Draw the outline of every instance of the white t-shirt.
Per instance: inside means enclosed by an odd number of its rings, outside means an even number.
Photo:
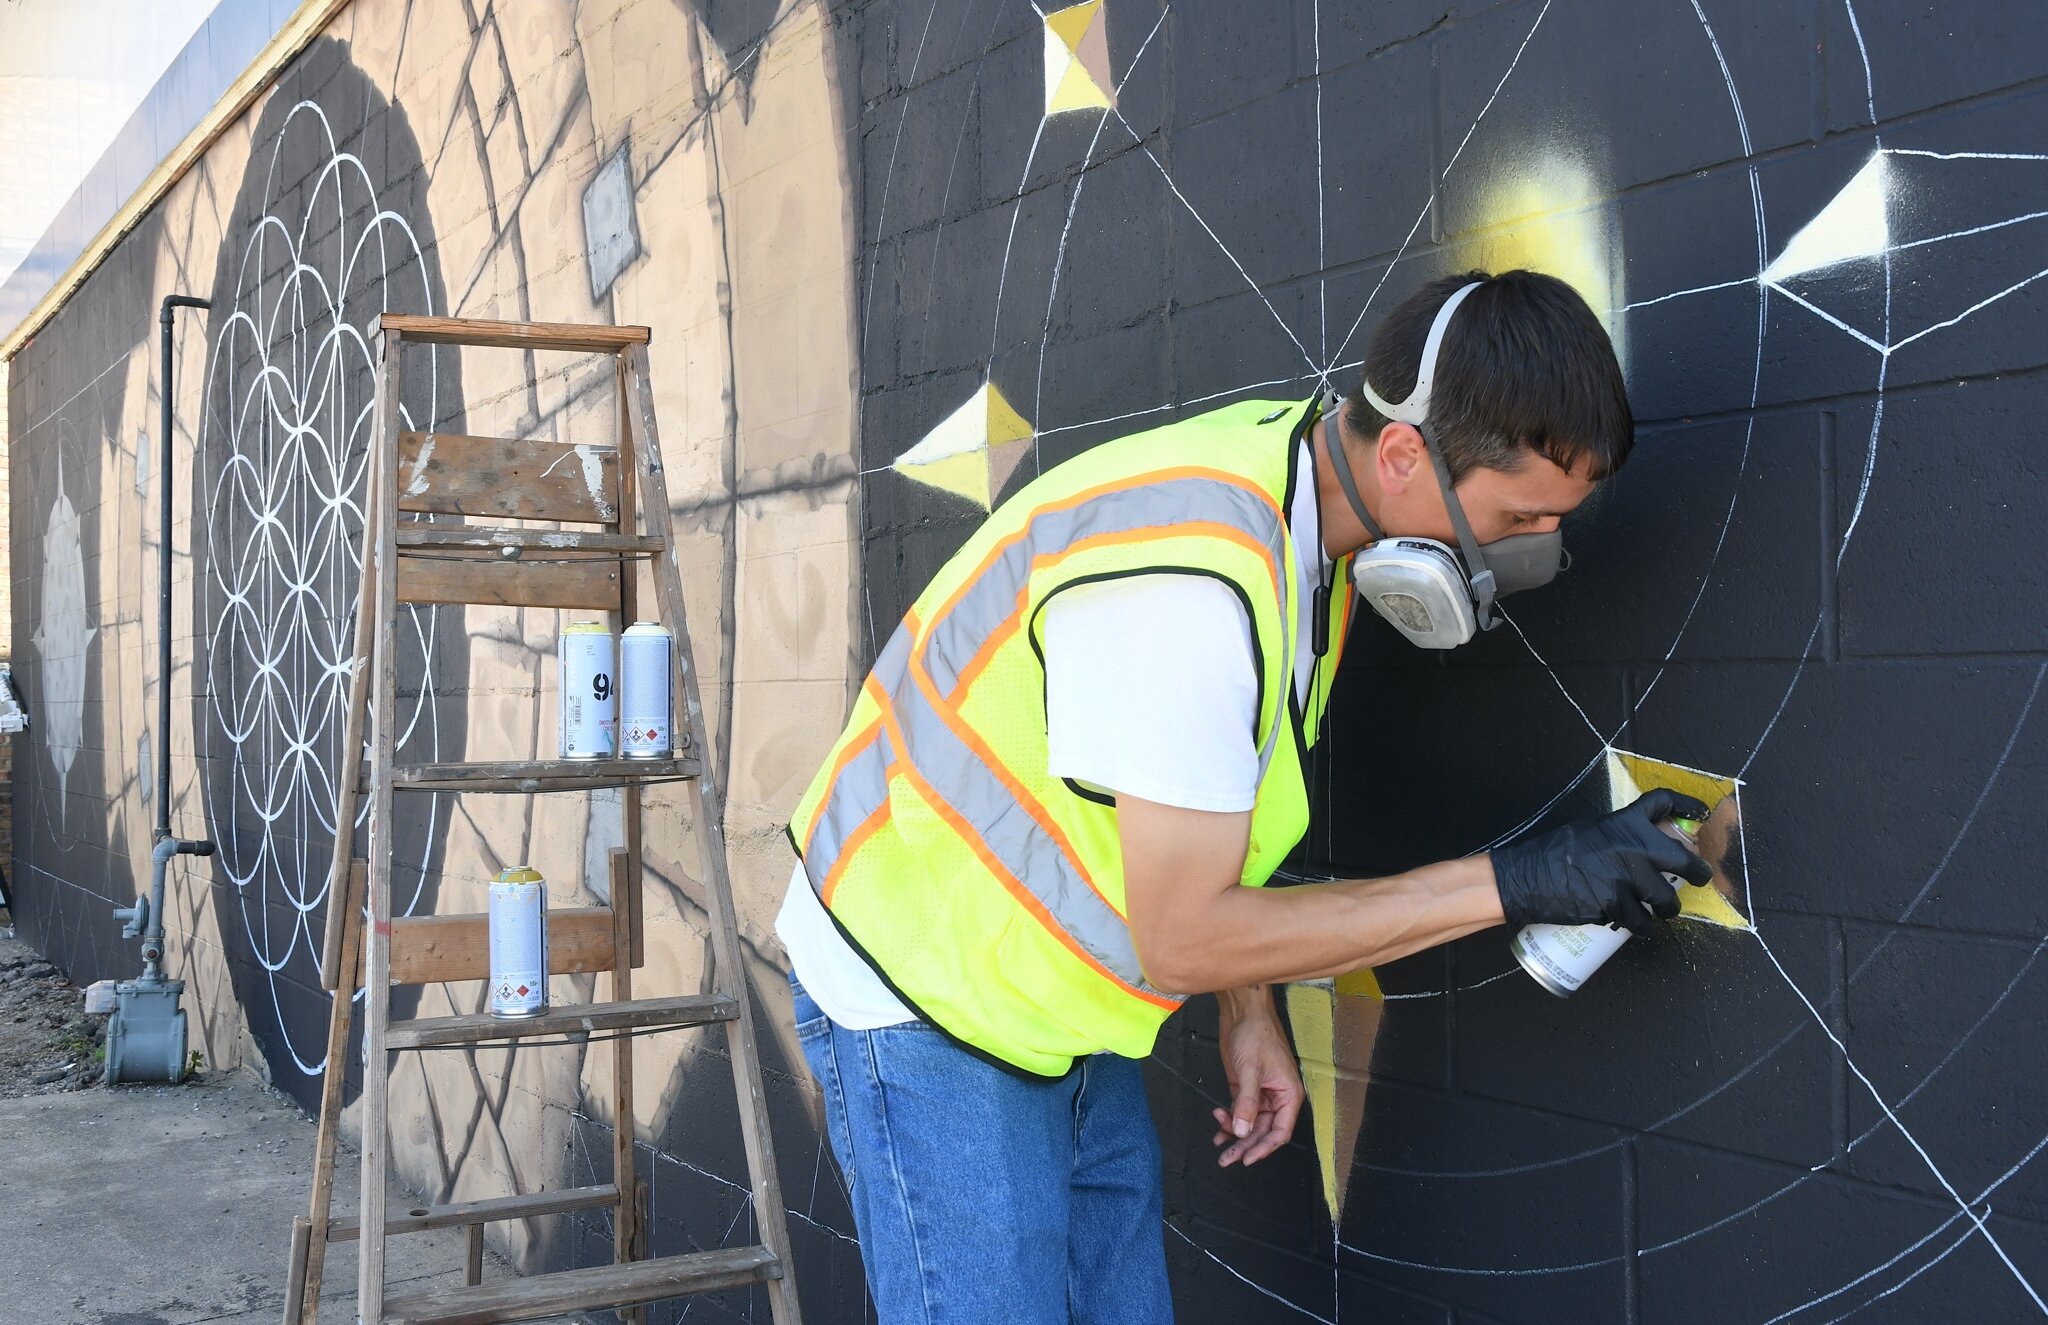
[[[1231,588],[1208,576],[1164,573],[1087,584],[1056,594],[1043,610],[1050,773],[1093,788],[1206,812],[1243,812],[1255,804],[1258,776],[1255,730],[1256,680],[1251,623]],[[872,1029],[915,1019],[845,940],[819,901],[799,861],[775,926],[798,978],[823,1012],[844,1029]],[[1293,681],[1303,703],[1313,678],[1312,595],[1328,573],[1310,460],[1305,447],[1298,457],[1290,524],[1297,551],[1297,646]]]

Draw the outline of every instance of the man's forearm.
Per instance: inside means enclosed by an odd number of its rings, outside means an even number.
[[[1148,972],[1164,986],[1180,993],[1223,991],[1232,998],[1248,992],[1241,987],[1324,977],[1386,962],[1501,924],[1503,915],[1489,857],[1478,856],[1430,865],[1387,878],[1278,888],[1232,887],[1177,920],[1168,950],[1148,955]]]

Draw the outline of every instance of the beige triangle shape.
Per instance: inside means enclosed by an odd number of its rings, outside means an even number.
[[[1009,480],[1023,459],[1030,452],[1030,438],[1019,439],[990,446],[987,454],[988,468],[988,489],[991,507],[1004,490]]]
[[[1105,92],[1105,104],[1113,103],[1114,80],[1111,74],[1106,36],[1107,16],[1099,15],[1089,24],[1081,40],[1075,47],[1076,62],[1088,72],[1098,89]]]
[[[1372,1057],[1386,1004],[1378,997],[1346,997],[1341,979],[1333,1006],[1333,1057],[1337,1070],[1333,1087],[1335,1119],[1333,1152],[1330,1167],[1335,1176],[1336,1201],[1331,1211],[1333,1223],[1339,1223],[1353,1172],[1356,1148],[1362,1133]]]

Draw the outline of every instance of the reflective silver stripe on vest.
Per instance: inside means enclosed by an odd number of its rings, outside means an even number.
[[[911,635],[900,625],[874,666],[873,679],[888,696],[909,750],[903,753],[920,774],[973,829],[997,860],[1036,898],[1073,942],[1123,983],[1159,997],[1169,997],[1146,983],[1127,925],[1093,889],[1048,834],[1021,809],[994,773],[949,727],[908,675]],[[870,745],[843,765],[816,823],[805,869],[816,892],[853,833],[888,797],[886,770],[896,755],[885,725]]]
[[[990,637],[1015,612],[1037,557],[1060,553],[1087,538],[1142,529],[1166,530],[1184,522],[1205,521],[1238,528],[1266,549],[1278,571],[1279,609],[1283,646],[1281,665],[1268,676],[1265,700],[1275,715],[1258,753],[1258,776],[1263,780],[1287,723],[1287,698],[1293,683],[1294,634],[1293,581],[1286,568],[1287,527],[1267,498],[1243,485],[1219,479],[1180,477],[1117,489],[1067,510],[1038,513],[1018,538],[969,586],[952,610],[929,626],[924,654],[925,669],[949,701],[955,698],[960,674]],[[1257,623],[1249,622],[1256,642]]]
[[[804,852],[806,873],[814,890],[822,893],[824,881],[852,834],[888,800],[887,770],[897,757],[893,744],[879,718],[871,743],[842,766],[822,804]],[[877,661],[878,672],[886,665],[895,675],[902,676],[913,643],[907,628],[900,625]]]
[[[1155,528],[1165,535],[1173,525],[1203,520],[1239,529],[1267,550],[1279,571],[1283,624],[1292,587],[1285,572],[1286,525],[1265,498],[1245,486],[1218,479],[1174,478],[1114,490],[1072,508],[1035,515],[1024,531],[969,587],[949,613],[929,624],[924,655],[926,669],[945,698],[953,700],[959,674],[993,633],[1015,612],[1036,558],[1057,554],[1090,537]]]

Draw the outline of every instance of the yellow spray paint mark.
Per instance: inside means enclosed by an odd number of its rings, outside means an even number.
[[[1480,241],[1482,265],[1495,272],[1524,267],[1557,277],[1576,289],[1600,318],[1624,363],[1622,326],[1616,311],[1621,305],[1619,267],[1600,200],[1605,193],[1588,168],[1571,158],[1553,155],[1533,161],[1521,172],[1494,178],[1481,193],[1479,220],[1489,232]]]
[[[1340,1219],[1362,1122],[1372,1053],[1385,1007],[1374,973],[1367,969],[1337,978],[1291,984],[1287,990],[1288,1013],[1308,1104],[1309,1122],[1316,1148],[1327,1208],[1333,1223]]]
[[[1750,921],[1734,906],[1735,882],[1742,868],[1738,793],[1740,780],[1609,748],[1606,758],[1611,808],[1620,809],[1653,788],[1664,787],[1695,798],[1710,806],[1710,814],[1695,836],[1695,850],[1715,868],[1714,882],[1703,886],[1681,885],[1678,890],[1682,916],[1733,929],[1750,929]]]

